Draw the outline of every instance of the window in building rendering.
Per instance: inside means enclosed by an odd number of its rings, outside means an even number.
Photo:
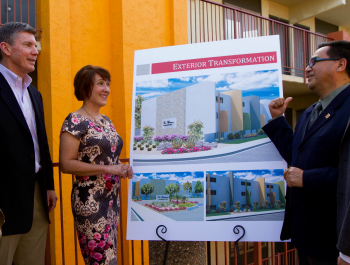
[[[216,96],[216,102],[218,102],[218,96]]]
[[[270,185],[266,185],[267,188],[270,188]]]
[[[211,190],[211,195],[216,195],[216,190]]]
[[[216,112],[216,119],[218,119],[218,112]]]
[[[241,192],[241,196],[245,196],[247,194],[245,192]]]
[[[223,97],[220,97],[220,103],[223,103]]]
[[[243,180],[241,183],[242,186],[245,186],[245,182]]]
[[[247,186],[251,186],[251,183],[249,182],[247,182]]]
[[[210,211],[214,210],[215,212],[216,208],[216,205],[210,205]]]
[[[270,195],[271,194],[267,193],[267,197],[270,197]]]
[[[242,106],[245,107],[245,102],[242,102]]]
[[[245,208],[246,206],[246,204],[242,204],[242,208]]]
[[[214,178],[210,177],[210,182],[215,182],[216,184],[216,178]]]
[[[219,137],[223,138],[224,137],[224,133],[219,134],[222,135]]]

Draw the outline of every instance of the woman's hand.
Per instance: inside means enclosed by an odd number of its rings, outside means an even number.
[[[131,166],[127,164],[121,164],[121,163],[117,165],[113,165],[107,166],[107,173],[113,175],[118,175],[123,178],[127,178],[131,179],[133,176],[133,172]]]

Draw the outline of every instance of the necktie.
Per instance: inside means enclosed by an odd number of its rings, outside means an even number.
[[[310,116],[308,127],[308,131],[312,125],[318,117],[321,110],[322,110],[322,106],[321,102],[318,102],[315,106]]]

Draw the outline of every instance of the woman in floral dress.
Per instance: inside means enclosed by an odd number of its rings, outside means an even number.
[[[99,112],[101,107],[106,105],[107,98],[110,92],[109,84],[110,80],[110,75],[108,71],[100,67],[87,65],[76,73],[74,81],[75,94],[78,100],[83,101],[82,107],[69,115],[65,120],[62,127],[60,140],[60,167],[62,172],[76,175],[71,195],[73,216],[76,224],[81,251],[84,258],[85,264],[98,265],[117,265],[117,242],[120,202],[119,198],[120,178],[132,178],[133,174],[131,167],[120,162],[119,157],[123,144],[122,140],[116,131],[110,119]]]

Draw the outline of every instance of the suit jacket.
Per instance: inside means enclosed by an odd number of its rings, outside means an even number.
[[[303,188],[287,188],[286,201],[286,208],[283,226],[281,233],[281,240],[291,239],[300,252],[315,257],[335,260],[339,255],[336,248],[337,238],[336,225],[337,215],[336,210],[337,184],[339,160],[339,148],[347,123],[350,111],[350,85],[338,94],[320,115],[311,127],[307,130],[308,121],[315,104],[309,107],[301,116],[296,125],[294,135],[292,129],[287,123],[284,117],[280,117],[267,124],[263,128],[282,156],[289,165],[304,170],[303,177]]]
[[[35,184],[35,159],[34,146],[31,134],[25,119],[19,105],[11,88],[0,72],[0,122],[1,126],[0,135],[1,144],[0,155],[0,208],[4,212],[5,218],[5,223],[2,228],[4,236],[9,235],[28,233],[32,227]],[[28,89],[34,110],[35,116],[39,148],[40,148],[41,170],[38,179],[42,196],[44,208],[48,218],[47,190],[54,190],[52,162],[50,156],[44,121],[43,104],[41,94],[37,89],[30,85]]]
[[[337,249],[345,255],[350,256],[350,162],[349,164],[350,156],[350,118],[341,144],[340,153],[339,175],[338,177],[337,200],[337,224],[338,240]]]

